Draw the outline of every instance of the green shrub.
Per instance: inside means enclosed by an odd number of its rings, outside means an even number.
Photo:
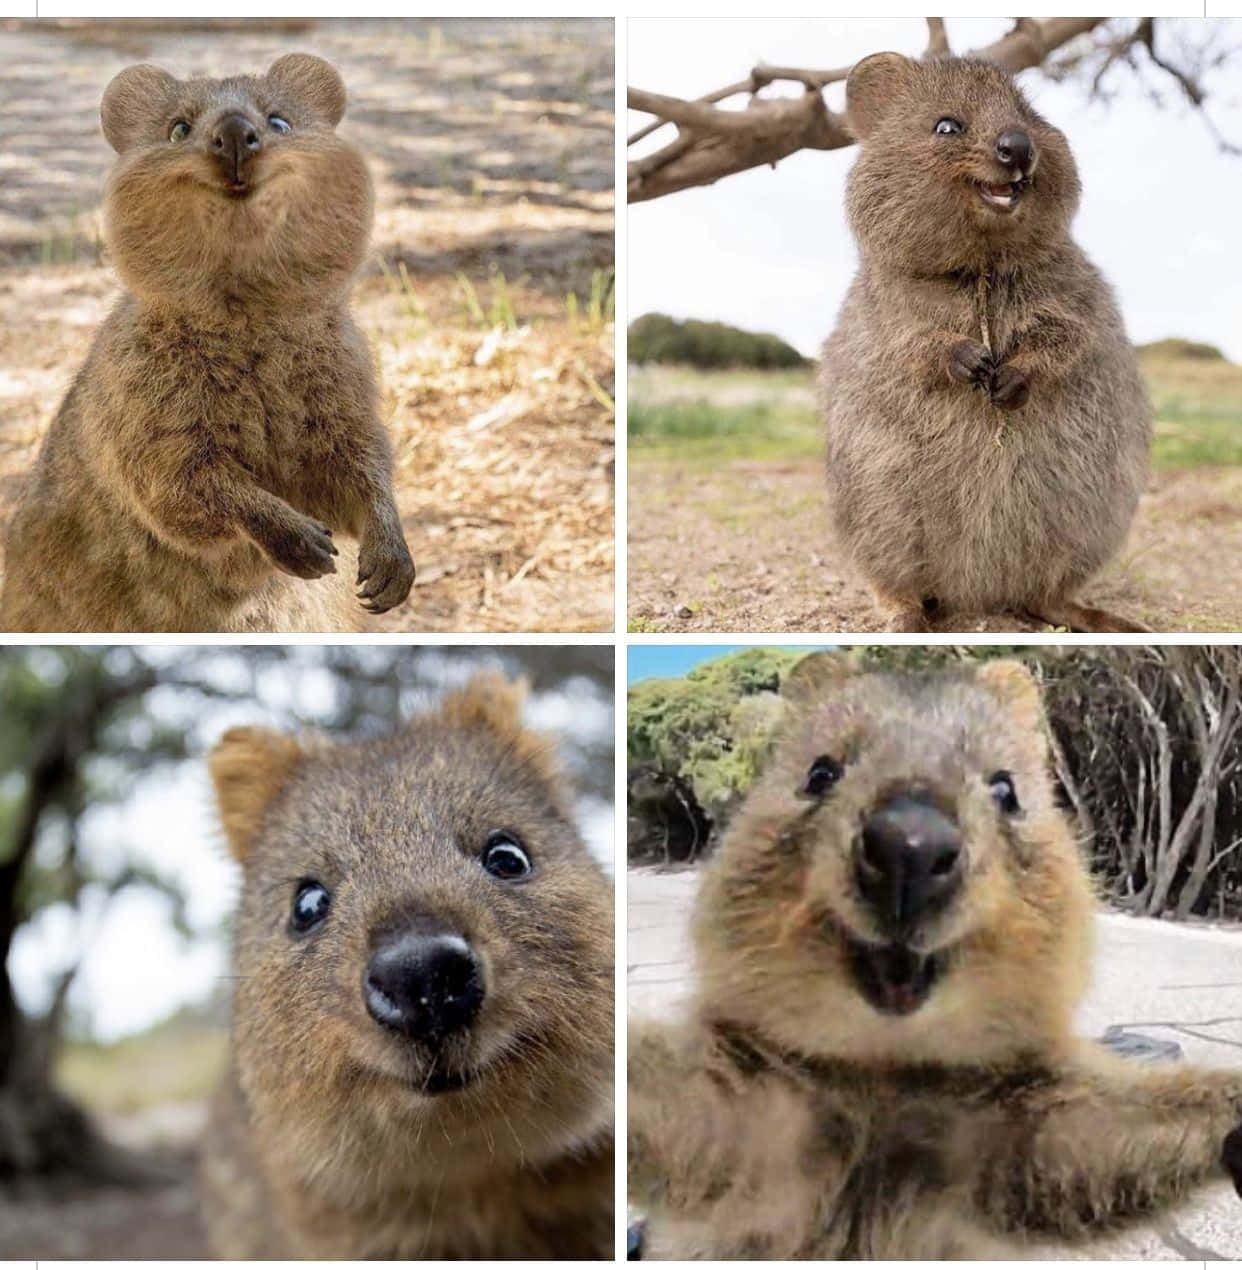
[[[1177,358],[1204,361],[1226,361],[1223,353],[1219,348],[1207,343],[1191,341],[1183,338],[1173,337],[1138,346],[1137,351],[1141,357],[1170,358]]]
[[[653,313],[640,316],[628,327],[628,360],[637,364],[660,363],[683,364],[705,369],[747,368],[754,369],[782,369],[803,367],[808,362],[796,349],[775,335],[747,331],[721,323],[693,320],[679,321],[663,314]]]

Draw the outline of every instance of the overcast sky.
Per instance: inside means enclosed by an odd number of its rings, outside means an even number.
[[[226,923],[236,903],[239,873],[225,849],[203,757],[198,756],[137,782],[127,800],[90,812],[81,825],[81,850],[88,861],[107,872],[114,862],[135,859],[178,881],[187,897],[191,939],[182,938],[172,926],[168,901],[145,887],[124,891],[98,912],[85,902],[83,920],[68,904],[51,905],[18,931],[8,963],[20,1005],[35,1013],[46,1008],[54,975],[86,953],[68,1000],[75,1021],[97,1040],[108,1041],[151,1027],[185,1004],[206,1001],[229,968]],[[584,679],[571,679],[560,691],[529,694],[524,709],[528,724],[552,735],[595,744],[613,737],[613,707]],[[311,716],[329,706],[331,687],[325,671],[310,668],[269,671],[262,684],[266,704],[279,705],[286,694],[295,692],[302,712]],[[195,698],[196,728],[205,738],[203,751],[230,725],[273,721],[261,705],[245,703],[202,707]],[[613,871],[613,807],[596,798],[579,803],[579,825],[593,853]],[[464,683],[475,665],[445,654],[442,684]],[[151,705],[177,721],[187,701],[151,699]]]
[[[1085,188],[1074,234],[1117,289],[1132,340],[1139,343],[1174,335],[1213,342],[1242,362],[1242,256],[1238,250],[1239,208],[1242,204],[1242,157],[1223,155],[1200,119],[1168,93],[1164,108],[1151,103],[1133,77],[1117,72],[1110,83],[1118,94],[1110,104],[1089,103],[1080,87],[1053,84],[1033,70],[1020,78],[1036,107],[1069,136]],[[811,356],[830,330],[857,261],[843,213],[844,180],[855,155],[852,149],[798,153],[778,165],[730,177],[712,187],[685,191],[629,208],[629,317],[651,311],[716,320],[776,332]],[[691,98],[740,80],[756,62],[819,68],[844,64],[885,48],[917,55],[926,40],[922,19],[712,19],[632,19],[628,28],[630,86]],[[1208,79],[1213,117],[1229,140],[1242,144],[1242,59]],[[1008,29],[1009,19],[950,19],[950,45],[959,52],[984,45]],[[1159,20],[1157,41],[1200,40],[1206,20]],[[843,85],[828,89],[829,105],[839,109],[844,99]],[[1242,46],[1242,20],[1231,20],[1228,36]],[[673,135],[666,129],[643,145],[647,148]],[[647,119],[630,111],[629,132]]]

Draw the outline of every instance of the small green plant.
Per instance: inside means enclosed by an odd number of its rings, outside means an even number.
[[[404,260],[397,259],[395,272],[381,253],[378,258],[381,271],[393,291],[400,298],[404,312],[416,325],[422,325],[425,320],[425,310],[418,298]]]
[[[489,325],[487,318],[479,299],[478,294],[472,282],[463,272],[459,271],[455,277],[462,295],[467,320],[477,324],[480,328],[487,329]]]
[[[59,224],[46,232],[40,242],[40,263],[44,266],[54,266],[72,264],[77,260],[79,253],[79,241],[82,236],[78,228],[79,212],[78,206],[72,205],[68,214]],[[94,235],[98,238],[97,227]]]
[[[591,334],[599,334],[615,318],[615,304],[614,271],[596,268],[592,273],[584,311],[576,292],[571,291],[566,296],[566,317],[571,329],[576,333],[584,329]]]
[[[493,327],[499,326],[508,331],[516,330],[518,325],[517,317],[514,309],[508,284],[504,272],[497,272],[492,284],[492,298],[488,313],[489,324]]]

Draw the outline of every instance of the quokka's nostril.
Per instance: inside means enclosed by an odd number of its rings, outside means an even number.
[[[930,871],[932,876],[941,877],[948,875],[956,868],[959,858],[960,852],[956,847],[943,849],[935,856]]]

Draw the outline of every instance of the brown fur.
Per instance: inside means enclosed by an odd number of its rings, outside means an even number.
[[[567,791],[543,741],[522,729],[516,689],[486,674],[393,737],[355,744],[303,743],[258,728],[229,731],[210,760],[225,829],[244,874],[237,933],[231,1070],[215,1101],[203,1168],[205,1215],[213,1248],[225,1258],[448,1259],[611,1257],[613,1246],[613,928],[611,888],[572,828]],[[367,1013],[360,988],[372,938],[395,923],[423,913],[442,919],[467,935],[483,963],[486,994],[478,1018],[441,1058],[472,1081],[453,1092],[425,1093],[430,1061],[421,1045],[382,1029]],[[537,871],[518,885],[485,873],[479,860],[489,832],[502,827],[521,835]],[[309,877],[328,887],[333,901],[323,926],[297,936],[287,926],[295,889]]]
[[[1074,594],[1120,549],[1147,473],[1151,408],[1110,287],[1069,235],[1081,187],[1065,136],[1034,111],[1008,74],[984,62],[955,59],[916,62],[889,52],[859,62],[847,81],[847,118],[862,147],[849,179],[847,204],[862,262],[823,354],[821,387],[828,432],[828,472],[835,531],[893,630],[926,630],[927,614],[1015,612],[1085,630],[1143,629],[1112,614],[1076,603]],[[1004,182],[1010,173],[994,156],[997,138],[1015,126],[1026,131],[1038,151],[1031,184],[1014,210],[1003,214],[984,205],[977,185]],[[938,136],[933,128],[946,115],[966,125],[960,136]],[[981,337],[984,311],[991,353]]]
[[[1094,900],[1067,821],[1055,804],[1038,689],[1021,665],[1006,662],[940,675],[857,674],[843,657],[819,654],[801,663],[777,747],[703,877],[694,929],[698,976],[695,1003],[684,1023],[630,1025],[628,1150],[632,1199],[650,1213],[651,1254],[676,1258],[946,1259],[1013,1256],[1034,1240],[1082,1241],[1173,1207],[1207,1181],[1224,1177],[1221,1148],[1242,1117],[1242,1074],[1126,1061],[1072,1034],[1072,1015],[1087,982]],[[967,856],[965,883],[950,906],[919,924],[912,945],[944,959],[928,996],[911,1014],[884,1013],[866,1001],[850,962],[849,947],[881,938],[854,881],[859,824],[878,800],[906,787],[926,790],[957,819]],[[797,795],[811,762],[830,754],[845,766],[837,784],[819,801]],[[1011,772],[1021,811],[1007,815],[988,791],[992,772]]]
[[[393,498],[389,443],[378,417],[372,355],[348,312],[348,291],[367,250],[374,199],[362,155],[333,131],[346,102],[337,71],[318,58],[294,53],[276,61],[265,76],[181,81],[152,66],[132,66],[109,83],[100,108],[105,135],[119,154],[106,186],[106,237],[126,292],[108,316],[49,431],[9,527],[0,626],[24,631],[313,630],[354,628],[358,611],[343,583],[316,580],[335,571],[334,532],[358,539],[359,599],[374,613],[404,601],[414,576]],[[257,129],[263,145],[250,161],[249,193],[233,197],[212,146],[212,128],[229,114],[240,114]],[[193,125],[189,137],[174,142],[170,132],[179,119]],[[282,135],[268,120],[277,113],[292,129]]]

